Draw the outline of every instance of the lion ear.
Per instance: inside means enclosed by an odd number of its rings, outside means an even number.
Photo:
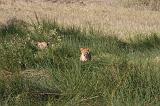
[[[88,51],[90,51],[90,48],[87,48]]]
[[[80,48],[80,52],[81,51],[85,48]]]
[[[37,44],[40,44],[40,42],[37,42]]]

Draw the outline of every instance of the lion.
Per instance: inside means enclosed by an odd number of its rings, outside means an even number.
[[[48,43],[46,42],[37,42],[37,45],[39,49],[44,49],[48,47]]]
[[[91,56],[90,49],[88,48],[80,48],[81,53],[80,60],[80,61],[84,62],[89,61],[91,60]]]

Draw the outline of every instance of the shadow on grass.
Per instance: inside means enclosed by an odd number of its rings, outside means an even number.
[[[45,68],[46,66],[51,68],[59,66],[65,66],[63,61],[67,61],[70,59],[75,59],[78,61],[80,54],[79,48],[84,47],[89,47],[91,50],[93,56],[100,58],[105,61],[103,55],[101,58],[100,55],[102,55],[111,54],[115,56],[119,56],[124,57],[128,54],[131,53],[133,54],[137,52],[143,53],[147,53],[156,49],[159,49],[160,45],[160,37],[155,33],[145,37],[142,35],[137,36],[135,39],[131,39],[129,43],[124,42],[119,39],[115,37],[109,36],[107,36],[100,32],[97,32],[93,30],[92,29],[88,31],[84,29],[83,30],[74,26],[65,28],[61,26],[60,26],[55,22],[43,21],[37,25],[38,24],[34,23],[32,25],[34,29],[34,33],[32,33],[33,31],[29,30],[28,26],[26,25],[30,25],[20,20],[14,19],[12,19],[8,21],[7,25],[1,27],[0,30],[0,36],[3,42],[1,46],[2,55],[5,51],[8,55],[9,57],[6,57],[6,55],[0,57],[5,57],[5,58],[0,59],[5,61],[9,61],[10,65],[6,66],[7,67],[9,66],[11,70],[13,68],[10,66],[16,67],[17,63],[18,67],[32,67],[34,68],[38,66]],[[39,51],[42,57],[35,58],[35,56],[38,52],[38,49],[33,45],[32,41],[37,40],[43,40],[40,38],[45,36],[43,35],[50,31],[51,30],[55,30],[58,35],[62,37],[62,46],[54,51],[51,49],[46,50],[46,53],[41,53],[44,51]],[[30,40],[25,40],[27,36],[29,33],[31,37]],[[21,36],[25,36],[25,38],[21,38]],[[11,35],[16,35],[16,37],[15,37]],[[40,30],[39,27],[36,27],[40,25]],[[54,41],[50,41],[53,42],[54,45]],[[11,53],[11,49],[12,47],[12,51]],[[3,64],[4,68],[5,64]],[[11,64],[13,63],[14,65]]]
[[[160,37],[158,33],[153,33],[150,35],[146,36],[142,34],[138,35],[133,39],[135,40],[131,39],[130,47],[136,50],[138,50],[142,52],[145,52],[145,50],[149,50],[152,51],[152,49],[159,49],[160,47]]]
[[[16,35],[20,37],[22,36],[26,36],[26,35],[28,32],[27,33],[28,29],[27,28],[29,24],[28,24],[25,22],[21,20],[17,20],[16,18],[11,18],[13,19],[8,20],[6,24],[0,26],[0,37],[5,37],[6,38],[10,36],[16,36]]]

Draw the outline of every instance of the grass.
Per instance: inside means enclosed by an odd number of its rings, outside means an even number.
[[[37,22],[30,24],[14,19],[0,28],[0,67],[1,71],[0,82],[0,93],[1,105],[25,105],[47,105],[70,106],[100,106],[113,105],[117,106],[122,105],[160,105],[160,75],[159,71],[160,67],[159,65],[160,61],[159,52],[159,42],[160,38],[158,33],[154,33],[149,36],[143,37],[145,36],[140,34],[134,39],[130,39],[129,42],[124,42],[117,38],[111,36],[103,37],[107,35],[99,31],[89,30],[83,29],[73,26],[64,27],[57,24],[56,21],[52,22],[48,21],[41,21],[37,19]],[[93,60],[85,63],[79,62],[80,51],[78,50],[82,47],[89,47],[91,50]],[[36,46],[36,41],[45,41],[49,43],[49,47],[44,50],[39,50]]]
[[[127,5],[125,6],[135,7],[133,6],[144,8],[155,11],[159,11],[160,10],[159,5],[160,5],[160,1],[158,0],[121,0],[121,2],[123,2]]]
[[[134,0],[126,0],[130,2],[134,5],[128,6],[129,7],[136,7],[134,8],[125,8],[120,4],[123,2],[119,2],[117,1],[123,1],[121,0],[70,0],[68,1],[73,1],[75,3],[63,3],[67,0],[59,0],[63,2],[59,2],[55,3],[51,2],[56,0],[38,0],[38,3],[33,0],[28,0],[28,2],[25,1],[27,0],[19,0],[15,2],[11,0],[1,0],[0,6],[1,6],[0,12],[1,16],[0,19],[0,23],[4,23],[10,18],[15,17],[19,19],[21,19],[27,22],[30,22],[30,19],[35,20],[35,13],[37,13],[38,17],[44,18],[48,18],[52,20],[56,19],[59,24],[63,24],[63,26],[71,26],[73,25],[77,27],[94,27],[95,29],[102,30],[102,31],[111,35],[116,35],[120,38],[124,40],[127,38],[129,34],[133,36],[137,35],[138,33],[142,33],[146,34],[151,33],[153,32],[158,33],[160,32],[160,12],[158,11],[153,11],[150,9],[140,9],[133,4]],[[83,1],[84,5],[80,5],[79,1]],[[110,1],[114,3],[112,4],[111,2],[111,5],[105,3]],[[141,8],[146,7],[144,6],[140,6]],[[116,4],[113,2],[117,2]],[[125,0],[123,0],[126,3]],[[149,0],[144,0],[147,1]]]

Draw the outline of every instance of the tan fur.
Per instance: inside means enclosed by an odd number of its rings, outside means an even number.
[[[80,60],[81,61],[83,62],[91,60],[91,56],[90,49],[88,48],[80,48],[81,53]]]
[[[39,49],[44,49],[48,47],[48,44],[45,42],[37,42],[37,45]]]

